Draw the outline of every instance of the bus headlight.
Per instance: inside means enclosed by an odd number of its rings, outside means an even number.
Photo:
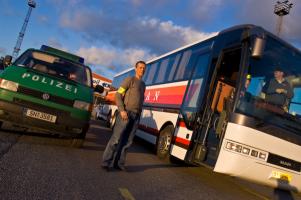
[[[0,82],[0,88],[6,89],[12,91],[16,92],[18,88],[18,83],[15,83],[15,82],[3,79],[1,79]]]
[[[92,109],[92,104],[82,101],[78,100],[75,100],[73,106],[75,108],[81,109],[82,110],[91,111]]]

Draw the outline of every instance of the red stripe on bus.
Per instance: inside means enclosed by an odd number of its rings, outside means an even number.
[[[175,138],[175,143],[180,143],[188,147],[190,143],[190,140],[185,139],[178,137]]]
[[[145,103],[160,104],[173,104],[180,105],[182,104],[184,95],[187,85],[183,85],[179,86],[172,86],[163,88],[149,89],[146,90],[144,95],[145,97]]]
[[[157,136],[159,135],[159,130],[158,130],[154,128],[148,127],[142,124],[139,124],[138,128],[143,131],[152,135]]]
[[[185,122],[183,121],[179,121],[178,124],[178,126],[185,128],[186,128]]]

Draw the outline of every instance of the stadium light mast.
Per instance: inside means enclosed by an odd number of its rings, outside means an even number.
[[[12,55],[14,61],[17,57],[20,50],[21,45],[24,37],[27,25],[32,11],[32,9],[36,7],[36,2],[33,0],[28,0],[28,4],[29,8],[23,24],[20,33],[19,31],[19,36],[18,36],[16,44],[14,48],[13,54]]]
[[[282,30],[283,18],[284,16],[289,14],[290,10],[292,7],[293,3],[289,3],[289,0],[285,0],[283,1],[277,1],[277,2],[274,8],[274,13],[279,16],[278,17],[276,28],[277,37],[278,36],[280,36],[281,28]]]

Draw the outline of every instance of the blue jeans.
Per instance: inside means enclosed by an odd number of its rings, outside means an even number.
[[[103,154],[102,165],[103,166],[112,167],[116,167],[118,166],[123,167],[125,163],[125,161],[127,150],[131,145],[133,141],[134,135],[135,137],[135,132],[138,126],[139,118],[140,115],[136,113],[129,111],[127,111],[128,116],[128,120],[123,120],[121,117],[120,113],[117,114],[116,122],[113,131],[113,133],[107,145]]]

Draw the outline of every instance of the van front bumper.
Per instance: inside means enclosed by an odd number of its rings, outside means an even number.
[[[58,134],[62,136],[67,136],[76,137],[89,128],[89,118],[87,121],[78,119],[71,116],[70,112],[55,109],[47,107],[48,106],[39,105],[29,102],[26,103],[26,105],[22,102],[13,103],[1,100],[0,101],[0,121],[12,123],[12,124],[17,126],[39,131],[44,132],[51,134]],[[55,122],[50,122],[43,120],[30,117],[25,114],[27,109],[35,110],[36,111],[45,113],[56,116]]]

